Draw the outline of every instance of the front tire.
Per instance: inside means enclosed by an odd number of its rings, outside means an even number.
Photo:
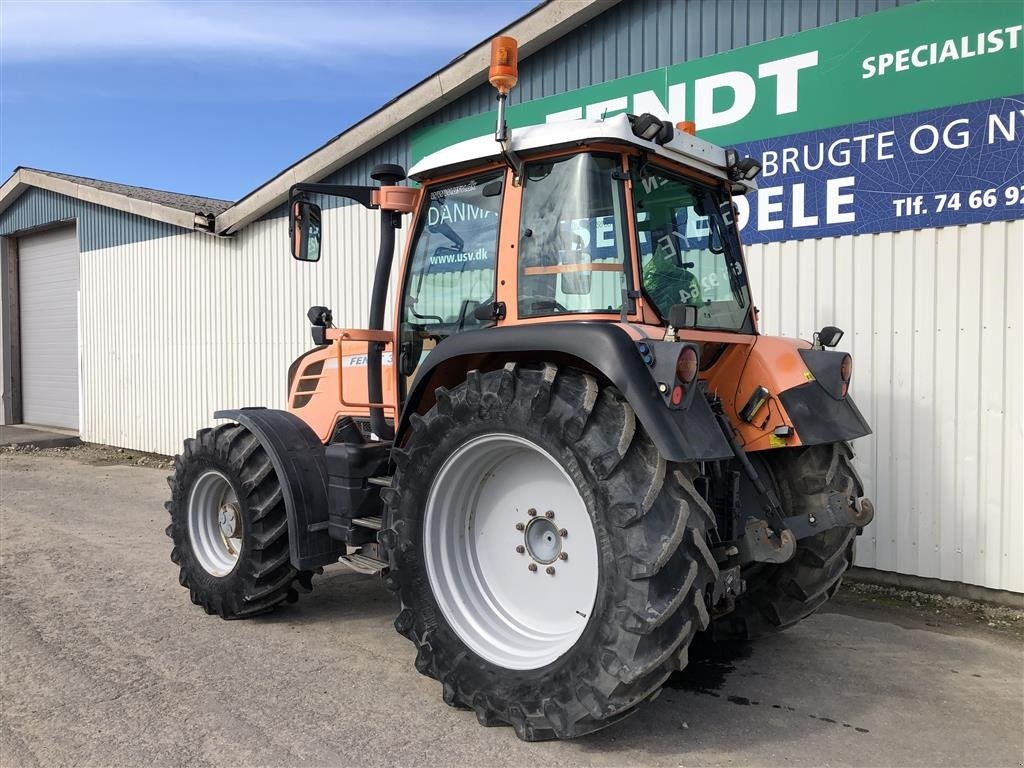
[[[694,467],[664,462],[621,394],[585,373],[546,366],[509,366],[489,373],[470,372],[465,382],[452,390],[437,389],[435,406],[413,421],[413,434],[396,456],[397,470],[387,497],[390,523],[379,539],[388,548],[391,568],[385,583],[400,594],[403,607],[394,625],[417,646],[416,669],[440,681],[444,700],[452,706],[472,708],[483,725],[511,724],[521,739],[572,738],[602,728],[628,715],[658,691],[668,675],[686,664],[689,640],[709,623],[705,593],[718,575],[705,538],[713,516],[693,486]],[[561,542],[549,535],[565,525]]]
[[[278,604],[297,600],[296,584],[309,592],[313,573],[295,570],[290,561],[286,511],[279,482],[269,457],[257,438],[242,425],[228,424],[199,431],[195,438],[186,440],[181,454],[175,457],[175,472],[168,479],[172,495],[166,505],[172,520],[165,532],[174,542],[170,558],[179,568],[179,583],[189,591],[192,602],[225,619],[249,617],[274,609]]]

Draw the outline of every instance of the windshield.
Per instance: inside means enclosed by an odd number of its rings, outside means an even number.
[[[731,200],[725,192],[672,176],[658,169],[650,169],[633,184],[643,286],[644,292],[662,318],[667,318],[671,307],[677,304],[697,305],[697,327],[736,330],[748,327],[750,300],[739,241],[736,233]]]

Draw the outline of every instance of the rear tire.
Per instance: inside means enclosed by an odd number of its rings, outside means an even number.
[[[424,415],[413,417],[413,432],[403,448],[395,451],[397,470],[387,499],[389,523],[379,538],[388,550],[391,568],[384,582],[401,596],[402,607],[394,626],[417,646],[416,669],[441,682],[443,698],[449,705],[473,709],[482,725],[511,725],[524,741],[576,737],[606,726],[632,713],[640,703],[654,696],[670,673],[686,665],[689,642],[710,623],[705,594],[717,577],[717,567],[705,541],[713,516],[693,486],[695,467],[664,462],[621,394],[587,374],[549,364],[528,367],[509,364],[501,371],[469,373],[466,381],[453,390],[437,389],[435,405]],[[462,618],[451,606],[451,579],[438,591],[426,563],[437,561],[438,537],[426,516],[438,478],[446,477],[446,462],[453,457],[476,461],[464,448],[486,445],[503,434],[534,448],[559,466],[575,487],[594,534],[596,597],[577,640],[566,649],[554,645],[505,664],[486,659],[486,636],[468,633]],[[528,506],[544,511],[557,503],[540,495],[535,476],[516,477],[516,503],[484,509],[487,484],[514,465],[497,459],[474,480],[480,489],[464,518],[457,502],[449,505],[449,533],[459,542],[480,540],[480,550],[507,557],[512,578],[521,579],[519,607],[554,591],[560,574],[546,576],[543,558],[536,572],[526,568],[536,550],[516,553],[516,521],[527,520]],[[492,611],[474,609],[481,625],[503,616],[537,634],[536,621],[495,598]],[[568,561],[554,560],[555,569],[572,567],[584,536],[572,533],[564,538]],[[497,550],[486,550],[486,520],[493,522],[503,540]]]
[[[783,630],[810,616],[829,600],[839,588],[844,574],[853,563],[857,528],[834,528],[817,535],[801,540],[792,559],[780,565],[756,564],[743,574],[748,590],[737,599],[734,611],[714,620],[713,633],[716,640],[748,640]],[[826,506],[831,493],[842,492],[854,499],[863,495],[863,486],[851,463],[853,452],[847,443],[832,444],[765,452],[764,458],[778,490],[782,508],[788,517],[820,510]]]
[[[172,520],[165,532],[174,542],[170,558],[179,568],[179,583],[189,591],[192,602],[225,619],[249,617],[269,611],[282,602],[297,600],[296,585],[309,592],[313,573],[295,570],[290,561],[286,511],[280,485],[267,452],[256,437],[240,424],[229,424],[198,431],[196,437],[185,441],[182,453],[175,457],[175,472],[168,479],[172,495],[166,505]],[[222,529],[216,519],[218,504],[228,517]],[[229,535],[220,535],[230,527]]]

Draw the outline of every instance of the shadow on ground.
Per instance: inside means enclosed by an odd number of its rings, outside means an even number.
[[[602,731],[561,745],[585,752],[644,752],[676,754],[690,746],[726,750],[737,746],[751,747],[814,735],[821,737],[829,730],[862,736],[871,732],[857,721],[858,707],[838,703],[831,695],[833,682],[847,673],[848,663],[828,644],[791,632],[752,643],[715,644],[706,636],[699,636],[691,647],[688,667],[669,676],[659,697],[625,720]],[[380,632],[393,632],[392,622],[399,609],[398,600],[385,589],[378,578],[332,568],[325,574],[315,578],[313,594],[301,596],[299,604],[285,607],[254,621],[303,627],[324,622],[352,623],[379,624]],[[423,706],[444,707],[438,687],[436,700],[420,702]],[[464,713],[467,728],[478,727],[472,711]],[[816,670],[814,675],[806,678],[792,671],[800,667]],[[408,674],[415,674],[412,650],[409,646]],[[809,702],[835,702],[832,706]],[[786,690],[799,684],[799,690]]]

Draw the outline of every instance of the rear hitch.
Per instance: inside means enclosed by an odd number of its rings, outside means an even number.
[[[867,498],[852,498],[842,493],[832,493],[824,509],[820,511],[789,517],[784,520],[785,527],[792,531],[797,541],[837,527],[856,527],[859,532],[871,522],[874,516],[873,503]]]
[[[709,603],[712,615],[717,616],[732,612],[735,607],[735,599],[746,591],[746,583],[742,578],[740,564],[720,569],[718,578],[713,587]]]
[[[787,562],[794,556],[798,541],[838,527],[857,528],[859,533],[872,521],[874,514],[873,503],[867,498],[851,499],[840,492],[831,495],[825,508],[819,511],[785,518],[783,530],[776,532],[765,519],[749,518],[746,523],[744,536],[737,542],[736,549],[741,563],[757,562],[775,564]]]
[[[747,520],[745,534],[738,544],[739,554],[742,562],[759,562],[775,564],[780,564],[786,562],[792,558],[796,550],[796,538],[791,530],[787,528],[778,533],[772,530],[764,519],[756,519],[752,518]]]

